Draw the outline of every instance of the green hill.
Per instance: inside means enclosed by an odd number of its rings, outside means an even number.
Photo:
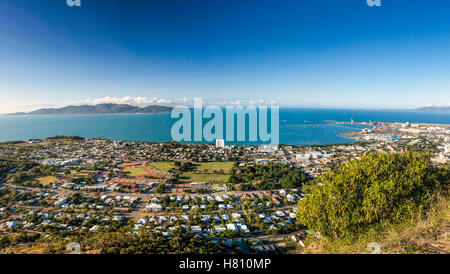
[[[141,108],[139,107],[126,104],[114,104],[110,103],[108,104],[88,105],[72,106],[68,106],[60,108],[45,108],[33,111],[26,113],[22,112],[7,114],[10,115],[55,115],[78,114],[102,114],[125,113],[153,113],[170,112],[173,108],[167,106],[153,105]]]

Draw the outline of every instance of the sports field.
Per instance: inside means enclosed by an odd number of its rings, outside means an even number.
[[[194,163],[194,166],[196,170],[198,170],[203,173],[214,173],[214,171],[219,172],[217,171],[223,170],[225,174],[230,174],[234,164],[233,162],[203,162],[201,163]]]
[[[180,174],[179,178],[180,182],[186,183],[195,182],[218,183],[227,183],[231,173],[234,163],[232,162],[207,162],[197,163],[197,162],[192,165],[194,166],[193,170]],[[216,174],[222,170],[225,174]]]
[[[173,168],[174,168],[174,163],[172,162],[153,162],[149,164],[158,170],[162,172],[166,173]]]
[[[131,184],[146,183],[150,181],[145,179],[139,178],[115,178],[112,180],[114,183],[127,184]]]
[[[188,183],[184,183],[182,184],[178,184],[174,185],[171,187],[166,187],[166,191],[170,192],[171,193],[179,193],[184,192],[185,189],[190,189],[190,184]]]
[[[228,182],[230,175],[226,174],[204,174],[202,173],[198,174],[191,172],[183,172],[179,177],[179,181],[185,183],[196,182],[217,183],[224,183]]]
[[[129,176],[134,177],[154,176],[155,175],[155,171],[153,167],[144,165],[138,165],[134,166],[130,166],[123,169],[124,172],[128,173]]]

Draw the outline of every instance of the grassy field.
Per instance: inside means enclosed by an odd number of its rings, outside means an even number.
[[[44,177],[29,177],[24,180],[24,182],[39,183],[45,186],[56,181],[56,177],[52,176],[46,176]]]
[[[217,174],[198,174],[191,172],[186,172],[181,174],[179,178],[181,183],[197,182],[218,183],[224,183],[228,182],[230,175],[222,174],[223,175]]]
[[[165,173],[166,173],[173,168],[174,168],[174,163],[172,162],[154,162],[150,163],[150,165],[159,170]]]
[[[221,183],[227,183],[231,174],[231,172],[234,162],[207,162],[205,163],[194,163],[194,170],[182,173],[179,177],[180,182],[184,183],[193,182]],[[225,174],[219,174],[213,173],[219,171],[223,170]]]
[[[134,166],[136,167],[129,167],[124,169],[123,171],[127,173],[131,176],[143,176],[147,175],[147,172],[138,166]]]
[[[149,175],[147,171],[140,166],[135,166],[131,167],[128,167],[124,169],[124,172],[126,172],[131,176],[145,176]]]
[[[233,162],[204,162],[202,163],[194,163],[194,166],[196,170],[198,170],[203,173],[214,173],[214,171],[217,171],[222,170],[227,174],[231,174],[231,171],[234,164]]]
[[[82,170],[78,171],[76,170],[72,170],[70,171],[72,175],[79,176],[85,176],[89,175],[93,173],[95,173],[98,171],[88,170]],[[62,172],[62,176],[64,175]]]

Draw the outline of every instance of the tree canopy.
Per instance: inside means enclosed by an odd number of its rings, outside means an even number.
[[[233,173],[229,180],[230,184],[241,184],[240,190],[263,190],[279,188],[279,184],[284,188],[299,188],[307,180],[302,170],[291,168],[290,166],[277,163],[271,163],[266,165],[257,165],[240,168],[234,168]]]

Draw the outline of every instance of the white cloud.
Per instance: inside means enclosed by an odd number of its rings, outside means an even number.
[[[58,108],[70,105],[93,105],[109,103],[120,104],[126,104],[144,107],[150,105],[193,105],[193,98],[189,98],[185,97],[176,99],[168,99],[155,97],[149,98],[142,96],[132,97],[134,96],[114,97],[107,96],[100,98],[90,98],[78,101],[68,101],[59,103],[47,104],[34,104],[6,106],[0,105],[0,113],[8,113],[20,111],[28,112],[43,108]],[[245,100],[240,99],[232,100],[219,100],[217,99],[213,100],[203,99],[203,105],[233,106],[260,105],[275,105],[277,102],[273,100],[267,103],[264,99]]]
[[[161,98],[154,97],[152,98],[142,97],[144,96],[134,97],[130,96],[120,97],[110,97],[109,96],[102,98],[90,99],[86,99],[84,103],[89,104],[95,104],[93,105],[100,104],[108,103],[123,104],[127,104],[141,106],[146,106],[152,104],[173,104],[174,102],[175,101]]]
[[[220,101],[215,104],[225,106],[230,105],[228,106],[235,105],[244,105],[242,106],[249,105],[275,105],[277,102],[274,100],[269,101],[271,102],[266,102],[265,100],[261,99],[254,99],[246,101],[247,100],[242,100],[224,101]]]
[[[434,104],[430,102],[427,103],[422,105],[417,106],[420,107],[443,107],[448,106],[446,107],[450,106],[450,103],[444,104],[446,103],[442,104]]]
[[[258,100],[250,100],[249,104],[252,105],[275,105],[276,103],[275,99],[268,102],[264,101],[266,100],[260,99]]]

